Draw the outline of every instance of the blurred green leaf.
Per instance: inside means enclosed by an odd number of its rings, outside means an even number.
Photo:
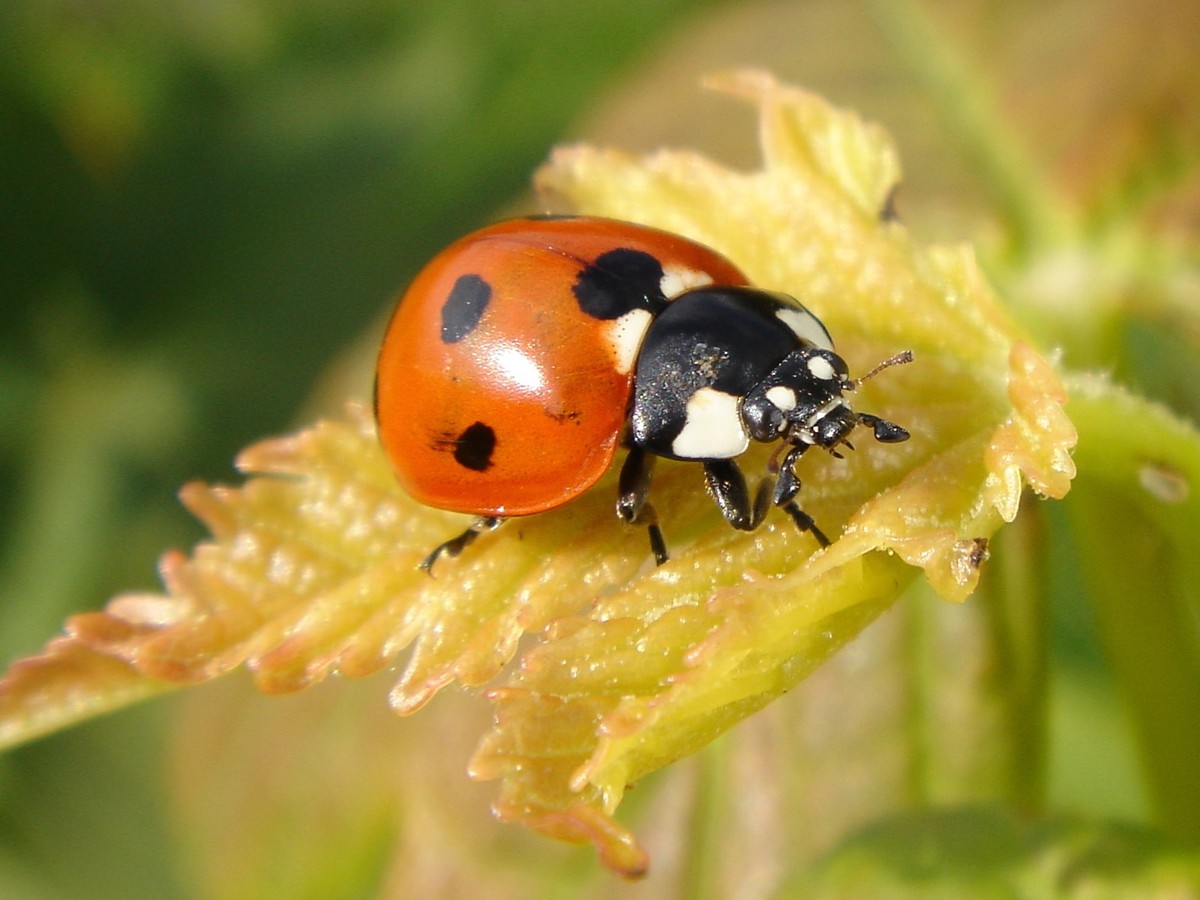
[[[1190,897],[1200,885],[1200,861],[1148,832],[1128,826],[1096,826],[1068,819],[1024,820],[1000,808],[940,809],[906,814],[879,822],[844,843],[810,876],[779,897],[827,898],[876,896],[894,898],[1000,898]]]
[[[1074,381],[1070,411],[1082,434],[1076,458],[1083,474],[1067,505],[1077,544],[1087,549],[1084,572],[1108,656],[1140,739],[1141,758],[1148,776],[1152,798],[1169,834],[1200,845],[1200,664],[1200,558],[1196,552],[1200,523],[1200,432],[1162,408],[1097,378]]]

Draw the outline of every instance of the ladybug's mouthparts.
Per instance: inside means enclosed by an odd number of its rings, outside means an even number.
[[[837,394],[831,397],[806,417],[803,422],[793,424],[789,430],[787,437],[788,442],[794,445],[801,444],[816,445],[828,448],[842,442],[858,423],[858,418],[841,395]]]

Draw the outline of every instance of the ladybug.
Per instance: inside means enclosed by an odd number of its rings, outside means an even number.
[[[868,425],[881,443],[907,440],[905,428],[851,408],[844,394],[889,365],[911,361],[912,353],[901,353],[854,381],[822,322],[793,297],[750,287],[745,275],[719,253],[685,238],[641,225],[592,217],[548,216],[507,220],[470,234],[443,250],[417,275],[399,302],[385,334],[376,372],[375,411],[381,442],[404,490],[425,505],[477,516],[467,531],[435,548],[420,565],[428,572],[439,556],[456,556],[479,535],[510,517],[534,514],[560,506],[588,489],[609,469],[620,447],[628,448],[619,478],[616,511],[622,521],[647,525],[656,564],[668,560],[666,546],[647,496],[656,457],[700,462],[709,492],[731,527],[748,531],[757,528],[771,505],[780,507],[824,547],[830,541],[794,500],[801,486],[794,467],[808,448],[819,445],[835,455],[857,424]],[[755,441],[782,443],[753,495],[735,459]]]

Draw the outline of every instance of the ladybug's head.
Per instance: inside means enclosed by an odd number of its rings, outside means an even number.
[[[793,445],[805,444],[823,447],[838,456],[837,446],[846,443],[849,433],[860,424],[871,426],[876,440],[888,443],[906,441],[910,434],[902,427],[873,415],[855,412],[844,395],[888,366],[911,362],[912,352],[902,353],[885,361],[860,378],[851,380],[847,365],[839,355],[828,349],[808,345],[789,354],[743,399],[742,418],[752,439],[768,442],[782,439]]]

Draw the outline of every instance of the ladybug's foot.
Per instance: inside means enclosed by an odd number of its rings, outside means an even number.
[[[664,538],[660,529],[657,523],[652,523],[648,525],[648,534],[652,551],[655,559],[656,566],[660,566],[667,562],[669,558]]]
[[[647,501],[655,457],[638,447],[633,447],[629,451],[619,476],[616,510],[618,517],[628,524],[643,524],[647,527],[651,547],[657,566],[663,565],[669,558],[664,538],[658,524],[656,511]]]
[[[801,532],[807,531],[811,532],[822,548],[830,546],[830,541],[824,533],[818,527],[812,517],[805,512],[793,501],[789,500],[780,506],[787,511]]]
[[[479,517],[466,530],[454,538],[439,545],[422,560],[418,567],[429,575],[435,562],[442,556],[457,557],[482,533],[493,530],[505,521],[502,517]]]
[[[654,556],[656,566],[660,566],[667,562],[669,557],[662,532],[658,524],[656,511],[650,504],[644,503],[635,524],[644,524],[647,528],[651,549]]]
[[[668,561],[669,556],[663,535],[658,523],[657,512],[651,504],[643,503],[635,519],[626,521],[633,524],[646,526],[650,543],[656,566],[660,566]]]

